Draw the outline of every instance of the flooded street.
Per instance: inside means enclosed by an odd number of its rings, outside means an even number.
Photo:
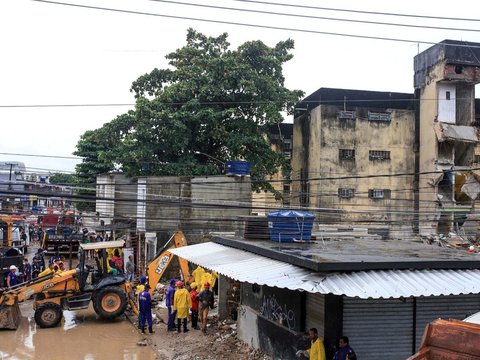
[[[64,310],[64,318],[57,328],[43,329],[37,326],[33,318],[33,312],[31,300],[21,304],[22,317],[20,325],[16,331],[8,330],[0,330],[0,360],[23,360],[27,359],[46,360],[66,359],[71,360],[115,359],[133,360],[140,359],[155,359],[155,354],[149,346],[138,346],[137,342],[145,338],[140,335],[129,321],[122,317],[113,322],[98,319],[93,309],[83,310],[73,312]]]

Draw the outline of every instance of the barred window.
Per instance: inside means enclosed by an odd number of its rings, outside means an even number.
[[[378,160],[382,161],[389,160],[390,160],[390,151],[386,151],[370,150],[369,153],[369,160],[373,161]]]
[[[353,149],[339,149],[339,156],[340,160],[354,160],[355,158],[355,150]]]
[[[370,189],[369,192],[369,198],[376,199],[386,199],[390,198],[390,190],[388,189]]]
[[[354,111],[339,111],[337,114],[337,119],[342,120],[355,120],[356,118],[356,112]]]
[[[391,113],[379,113],[368,111],[368,120],[371,121],[379,121],[390,122],[391,120]]]
[[[353,198],[355,195],[355,189],[351,188],[339,188],[338,191],[338,196],[341,198]]]

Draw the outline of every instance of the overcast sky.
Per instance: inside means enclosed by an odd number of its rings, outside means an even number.
[[[304,90],[307,95],[321,87],[403,92],[413,92],[413,56],[431,45],[418,42],[439,42],[446,39],[480,42],[480,2],[471,0],[459,0],[452,3],[430,0],[419,1],[287,0],[267,2],[297,5],[286,7],[231,0],[182,0],[175,2],[140,0],[65,0],[60,2],[162,15],[152,16],[84,8],[31,0],[0,0],[1,59],[0,64],[0,118],[1,122],[0,161],[23,161],[30,171],[54,170],[73,171],[78,160],[42,157],[37,155],[71,156],[79,137],[87,130],[97,128],[133,107],[134,99],[129,90],[132,82],[152,69],[166,67],[165,55],[185,45],[186,29],[191,27],[207,35],[216,36],[226,31],[233,48],[249,40],[261,40],[270,46],[288,38],[295,39],[294,57],[284,68],[287,88]],[[465,29],[461,31],[378,25],[289,16],[182,5],[186,3],[311,16]],[[460,18],[477,18],[477,21],[455,21],[367,14],[301,8],[303,6]],[[326,32],[412,40],[406,43],[321,34]],[[288,29],[282,30],[199,21],[192,18],[267,26]],[[4,153],[27,154],[36,156],[24,157]],[[96,106],[56,106],[52,105],[100,105]],[[127,106],[105,106],[109,104],[127,104]]]

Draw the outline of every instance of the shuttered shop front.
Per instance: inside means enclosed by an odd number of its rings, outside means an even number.
[[[355,351],[359,359],[366,360],[393,360],[404,359],[408,357],[412,354],[413,342],[413,299],[408,299],[404,300],[396,299],[361,300],[361,299],[344,298],[343,309],[343,334],[349,337],[350,345]]]
[[[316,293],[307,293],[306,300],[306,329],[317,328],[320,337],[324,337],[325,315],[325,295]]]

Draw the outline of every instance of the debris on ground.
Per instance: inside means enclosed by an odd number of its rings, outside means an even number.
[[[238,339],[235,322],[231,320],[218,321],[217,315],[209,317],[209,322],[206,334],[199,330],[192,329],[190,323],[188,333],[167,332],[166,328],[166,324],[157,322],[155,326],[155,334],[149,335],[145,341],[155,350],[158,360],[271,360],[273,359],[260,351],[252,348],[247,344]]]

